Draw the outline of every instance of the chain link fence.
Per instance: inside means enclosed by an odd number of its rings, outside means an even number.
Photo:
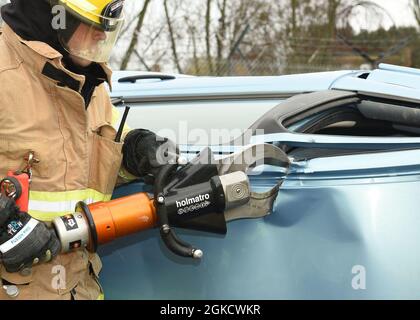
[[[259,61],[243,59],[236,59],[221,65],[216,72],[211,73],[208,69],[208,65],[205,63],[201,63],[195,67],[187,70],[186,74],[197,75],[235,76],[265,76],[278,75],[302,73],[322,72],[327,71],[333,71],[347,69],[371,69],[368,64],[351,65],[335,64],[284,64],[276,63],[276,61],[269,61],[263,60]]]
[[[371,69],[376,67],[378,63],[383,62],[412,67],[420,67],[420,38],[415,29],[410,36],[407,32],[400,37],[395,34],[389,34],[384,30],[381,36],[354,39],[350,36],[346,39],[321,37],[316,38],[309,35],[297,37],[283,36],[275,42],[272,38],[267,41],[260,38],[255,38],[253,34],[244,32],[245,37],[236,43],[225,43],[223,52],[217,52],[216,48],[212,47],[209,57],[205,47],[206,41],[204,33],[199,33],[193,37],[179,19],[174,21],[178,28],[176,42],[178,53],[178,59],[176,63],[166,29],[164,21],[150,22],[150,29],[143,30],[141,40],[131,58],[128,70],[154,71],[195,75],[226,76],[262,76],[329,71],[348,69]],[[118,43],[110,63],[114,70],[120,69],[122,59],[133,36],[132,32],[127,32]],[[214,45],[219,40],[214,34],[210,40]],[[4,5],[9,0],[0,0],[0,6]]]
[[[378,41],[366,41],[331,39],[305,39],[298,44],[287,47],[271,45],[267,53],[261,55],[256,46],[241,51],[235,54],[229,59],[211,60],[204,58],[184,58],[193,56],[192,52],[183,52],[182,65],[187,66],[183,69],[184,73],[195,75],[239,76],[260,76],[318,72],[341,70],[345,69],[350,70],[369,70],[377,67],[381,62],[411,67],[419,67],[419,54],[417,49],[419,42],[417,35],[413,34],[399,39],[382,39]]]

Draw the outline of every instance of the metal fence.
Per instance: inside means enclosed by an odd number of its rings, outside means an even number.
[[[130,62],[129,69],[136,70],[158,71],[172,73],[181,73],[195,75],[233,76],[260,76],[330,71],[348,69],[372,69],[382,62],[412,67],[417,67],[420,62],[418,35],[414,34],[396,39],[365,40],[332,38],[292,38],[282,43],[273,43],[257,44],[250,40],[242,46],[238,46],[237,50],[232,54],[216,57],[216,52],[212,51],[210,58],[201,45],[199,53],[181,41],[177,44],[182,50],[178,50],[178,60],[175,64],[172,50],[163,40],[152,50],[148,51],[138,47]],[[112,65],[115,69],[119,69],[119,61],[116,56]]]
[[[213,72],[210,72],[207,64],[203,62],[191,68],[188,68],[186,73],[194,75],[206,75],[229,76],[264,76],[290,74],[316,72],[331,71],[347,69],[361,69],[359,68],[369,69],[369,66],[361,64],[352,65],[334,64],[289,64],[286,62],[282,63],[278,61],[272,60],[269,61],[265,60],[260,61],[243,59],[236,59],[218,66]]]

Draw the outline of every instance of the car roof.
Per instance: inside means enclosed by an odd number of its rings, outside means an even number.
[[[126,99],[134,99],[149,100],[154,98],[158,99],[185,98],[191,97],[210,96],[210,97],[225,96],[262,95],[267,96],[292,95],[297,93],[318,91],[329,89],[334,82],[344,76],[355,74],[358,72],[346,70],[344,71],[338,71],[278,76],[255,76],[233,77],[214,77],[202,76],[196,77],[181,75],[174,75],[176,79],[170,80],[151,79],[135,81],[135,83],[127,82],[119,83],[119,79],[130,76],[137,75],[156,75],[156,73],[150,73],[131,71],[114,71],[112,85],[113,89],[111,95],[114,98],[123,97]]]
[[[364,94],[373,95],[420,102],[420,70],[416,69],[385,64],[380,64],[378,68],[372,71],[352,70],[335,71],[277,76],[238,76],[232,77],[200,76],[196,77],[187,75],[132,71],[117,71],[113,73],[111,98],[123,98],[127,102],[147,102],[180,101],[192,99],[202,99],[251,98],[255,97],[270,98],[286,98],[295,94],[333,89],[358,92]],[[141,76],[149,79],[143,79],[136,81],[119,82],[123,77]],[[165,80],[153,78],[157,76],[164,76]]]

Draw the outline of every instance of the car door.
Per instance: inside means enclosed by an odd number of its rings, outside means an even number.
[[[249,139],[244,135],[223,146],[212,146],[212,150],[221,157],[242,147],[236,143],[267,143],[276,145],[287,153],[291,162],[287,175],[279,168],[266,165],[258,173],[249,175],[253,191],[263,191],[277,184],[281,184],[271,215],[258,219],[235,220],[229,223],[227,236],[222,236],[187,230],[178,230],[182,238],[204,250],[205,257],[199,262],[175,256],[162,245],[156,229],[122,239],[102,248],[100,252],[104,260],[103,283],[110,298],[161,299],[344,299],[420,298],[420,258],[417,227],[420,217],[417,200],[420,189],[420,127],[418,104],[412,101],[399,101],[359,94],[347,91],[329,90],[291,97],[267,112],[248,128],[254,135]],[[181,149],[185,157],[193,157],[204,145],[184,145]],[[138,192],[144,186],[136,185]]]
[[[331,105],[330,92],[307,95],[312,102],[325,94],[326,100],[313,108],[308,108],[301,112],[295,110],[286,117],[284,111],[287,106],[283,105],[281,116],[276,121],[279,133],[264,136],[262,141],[282,146],[293,160],[288,174],[284,179],[277,197],[273,213],[265,219],[272,229],[273,242],[278,244],[278,267],[282,274],[288,274],[277,282],[281,288],[270,297],[309,299],[363,298],[376,299],[418,299],[420,286],[420,256],[418,252],[419,237],[417,227],[420,216],[416,199],[420,190],[419,177],[419,105],[401,101],[397,102],[375,97],[352,95],[359,101],[343,102],[350,97],[344,93],[337,101],[338,107]],[[332,96],[341,96],[336,91]],[[274,266],[270,273],[275,274]]]

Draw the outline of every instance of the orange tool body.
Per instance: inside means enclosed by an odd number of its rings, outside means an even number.
[[[99,245],[112,241],[123,236],[155,227],[157,223],[156,209],[155,208],[153,202],[145,192],[136,194],[106,202],[99,202],[91,204],[87,206],[95,223]]]

